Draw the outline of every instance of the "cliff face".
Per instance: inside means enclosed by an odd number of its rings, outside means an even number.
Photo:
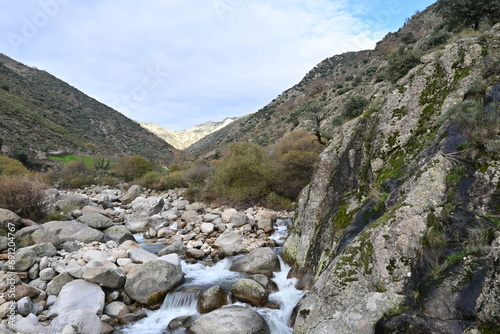
[[[479,36],[460,39],[421,58],[421,62],[389,89],[387,85],[374,85],[366,95],[373,97],[362,115],[341,125],[334,133],[309,186],[304,189],[299,200],[299,209],[291,233],[284,246],[283,255],[294,267],[295,272],[310,289],[298,306],[295,318],[294,333],[421,333],[425,332],[460,333],[472,326],[499,326],[498,287],[492,288],[491,282],[498,273],[498,268],[492,268],[495,248],[491,246],[492,241],[499,242],[500,186],[499,138],[500,72],[500,24]]]

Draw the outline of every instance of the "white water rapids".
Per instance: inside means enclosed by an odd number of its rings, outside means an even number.
[[[127,334],[160,334],[173,333],[178,334],[185,333],[185,330],[170,331],[167,326],[173,319],[183,316],[197,316],[196,303],[200,292],[214,285],[219,285],[228,291],[233,283],[240,279],[250,275],[230,271],[229,268],[236,257],[224,259],[210,267],[199,263],[191,264],[182,261],[182,269],[185,274],[185,283],[176,291],[168,294],[160,308],[155,311],[145,310],[148,316],[141,320],[122,329],[118,333]],[[272,279],[277,286],[279,290],[269,295],[269,300],[280,304],[280,309],[273,309],[252,307],[263,316],[269,325],[272,334],[292,334],[292,328],[288,326],[293,309],[300,300],[305,292],[295,289],[297,278],[287,278],[290,268],[279,256],[281,268],[280,272],[275,272]],[[287,226],[278,222],[278,226],[274,226],[278,235],[272,235],[281,244],[287,233],[286,229],[280,226]],[[238,305],[247,305],[242,303]]]

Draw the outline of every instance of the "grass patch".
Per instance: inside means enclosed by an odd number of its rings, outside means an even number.
[[[73,155],[68,155],[64,156],[60,156],[62,157],[54,156],[49,156],[49,159],[65,163],[70,163],[68,162],[82,160],[87,166],[92,167],[94,166],[94,159],[90,157],[85,156]]]

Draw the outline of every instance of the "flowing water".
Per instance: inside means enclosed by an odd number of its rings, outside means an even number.
[[[161,334],[172,333],[179,334],[186,332],[183,330],[171,331],[167,329],[171,320],[183,316],[195,316],[199,315],[196,309],[196,302],[200,293],[211,286],[218,285],[229,291],[230,287],[238,280],[249,275],[228,270],[233,262],[238,257],[227,258],[212,265],[199,263],[193,264],[182,263],[182,269],[185,274],[185,283],[174,292],[167,295],[160,309],[155,311],[145,310],[148,316],[141,320],[122,329],[119,333],[126,334],[138,333],[143,334]],[[275,272],[272,279],[280,291],[269,294],[269,300],[280,304],[280,309],[253,308],[263,316],[269,325],[272,334],[291,334],[293,329],[288,326],[292,311],[305,292],[295,289],[296,278],[287,279],[290,268],[279,256],[281,268],[280,272]],[[275,227],[276,233],[271,237],[275,240],[279,240],[280,245],[288,232],[286,228],[287,221],[278,221]],[[280,248],[275,249],[278,253]],[[244,305],[242,302],[237,304]]]

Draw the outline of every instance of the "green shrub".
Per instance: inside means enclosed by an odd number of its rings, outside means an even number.
[[[271,183],[276,173],[276,164],[262,147],[256,144],[250,143],[235,143],[230,145],[227,151],[214,174],[210,179],[205,194],[208,198],[219,199],[226,199],[233,202],[244,203],[258,202],[264,198],[269,192]]]
[[[32,174],[21,162],[15,159],[9,158],[8,156],[0,154],[0,175],[25,175]]]
[[[369,104],[369,102],[365,97],[357,95],[353,95],[355,96],[351,96],[345,104],[342,111],[342,116],[350,119],[358,116],[362,114],[363,110],[364,107]]]
[[[164,190],[163,185],[162,179],[165,177],[165,173],[163,173],[155,171],[152,171],[145,174],[139,179],[135,182],[145,188],[157,190]]]
[[[75,160],[69,162],[58,168],[52,170],[46,174],[46,182],[53,184],[57,184],[63,187],[72,188],[82,188],[91,185],[94,181],[94,170],[86,164],[84,160]]]
[[[297,130],[286,135],[276,146],[274,153],[275,161],[278,163],[276,176],[273,180],[273,184],[272,188],[278,195],[283,196],[289,199],[295,200],[300,191],[309,183],[320,153],[326,147],[315,140],[315,136],[304,130]]]
[[[31,176],[23,175],[14,175],[8,176],[4,175],[0,177],[0,207],[14,212],[23,218],[27,218],[36,221],[42,219],[46,216],[48,208],[48,202],[44,191],[47,187],[44,183]]]
[[[408,46],[406,47],[402,46],[393,52],[389,55],[387,73],[389,77],[394,82],[401,78],[405,76],[409,71],[420,63],[421,52],[413,47]]]
[[[124,156],[119,158],[112,167],[112,171],[114,172],[116,176],[123,179],[127,182],[138,179],[148,172],[152,171],[152,166],[150,161],[144,157],[137,155],[132,156]]]
[[[445,43],[450,39],[452,35],[449,33],[443,30],[439,30],[439,31],[431,35],[425,42],[425,46],[429,49],[433,48]]]

